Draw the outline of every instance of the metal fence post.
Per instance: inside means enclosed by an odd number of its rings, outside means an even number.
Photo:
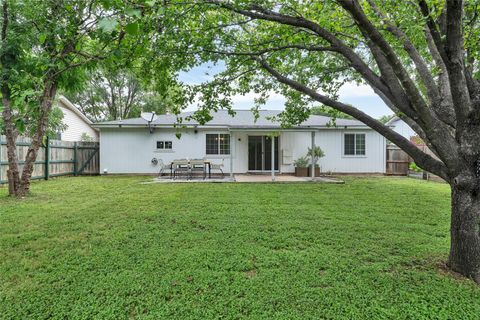
[[[45,180],[48,180],[49,178],[49,174],[50,156],[50,143],[48,135],[46,139],[45,154],[45,163],[44,172]]]

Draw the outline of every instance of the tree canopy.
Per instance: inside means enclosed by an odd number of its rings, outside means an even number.
[[[445,179],[452,187],[452,244],[448,263],[452,268],[480,282],[480,235],[477,228],[480,215],[480,108],[479,21],[480,3],[473,0],[419,0],[415,1],[375,0],[278,1],[268,0],[194,0],[185,2],[178,0],[155,4],[158,10],[154,16],[160,24],[154,50],[160,59],[167,58],[172,65],[188,68],[210,61],[216,63],[223,61],[225,70],[215,75],[212,80],[190,88],[190,100],[196,99],[200,105],[195,117],[199,122],[211,120],[209,112],[221,108],[231,109],[232,96],[253,91],[258,94],[257,107],[263,103],[272,92],[283,94],[287,99],[284,112],[279,117],[283,123],[294,124],[305,120],[310,113],[309,106],[315,101],[357,119],[374,129],[408,153],[419,166]],[[338,89],[346,82],[356,82],[369,85],[391,110],[408,124],[429,147],[434,155],[423,152],[410,141],[356,107],[339,100]]]
[[[183,107],[196,102],[199,108],[193,117],[201,123],[211,120],[211,112],[225,107],[233,116],[232,97],[253,92],[257,94],[254,112],[275,92],[287,97],[285,109],[278,118],[285,126],[300,123],[310,115],[312,105],[320,103],[339,114],[345,114],[361,121],[407,152],[419,166],[445,179],[452,187],[451,247],[449,261],[451,268],[480,282],[480,234],[477,229],[480,216],[480,111],[479,19],[480,5],[477,0],[422,0],[408,1],[386,0],[335,0],[313,1],[279,0],[138,0],[134,1],[108,0],[71,1],[41,0],[15,1],[3,0],[0,39],[1,88],[4,126],[7,139],[10,180],[17,195],[25,195],[38,149],[45,134],[54,96],[59,88],[72,88],[85,80],[100,61],[120,66],[118,70],[138,68],[142,79],[154,78],[156,91],[165,92],[178,83],[177,72],[207,63],[224,66],[221,71],[199,85],[182,84],[181,93],[176,95],[173,112],[179,113]],[[345,82],[368,84],[393,112],[407,123],[429,147],[433,155],[420,150],[410,141],[354,106],[340,101],[338,93]],[[33,138],[20,180],[15,149],[15,139],[28,115],[33,119]]]
[[[157,114],[163,114],[173,109],[176,102],[174,96],[181,94],[178,87],[174,87],[168,88],[166,92],[159,92],[155,90],[155,86],[128,69],[108,69],[102,67],[91,73],[89,77],[86,81],[85,85],[65,93],[69,100],[76,104],[82,113],[95,122],[139,117],[141,112],[154,112]]]

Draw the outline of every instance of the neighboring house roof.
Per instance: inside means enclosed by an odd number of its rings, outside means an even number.
[[[254,113],[250,110],[235,110],[235,117],[230,116],[227,110],[220,110],[212,114],[213,119],[204,125],[200,126],[196,121],[191,120],[189,121],[183,120],[182,124],[188,126],[209,127],[226,127],[232,129],[277,129],[281,128],[280,122],[273,122],[270,118],[278,115],[282,111],[272,110],[259,110],[259,117],[255,122]],[[144,119],[140,118],[133,118],[130,119],[102,122],[93,125],[98,128],[115,127],[121,126],[124,127],[144,127],[148,125]],[[305,128],[303,129],[322,127],[328,127],[329,123],[331,122],[332,118],[324,116],[312,115],[305,121],[294,128]],[[168,115],[158,115],[158,119],[152,122],[152,126],[166,127],[175,125],[177,122],[177,115],[166,114]],[[369,128],[360,121],[355,120],[336,118],[336,127],[356,127]],[[179,117],[183,119],[194,114],[193,112],[180,113]]]
[[[61,96],[57,99],[56,104],[63,113],[62,123],[67,127],[60,132],[58,139],[65,141],[80,141],[85,138],[85,134],[95,141],[99,140],[98,139],[99,133],[99,129],[92,126],[92,122],[73,104],[64,96]]]
[[[395,126],[395,122],[400,121],[398,120],[402,120],[397,116],[393,116],[390,120],[385,123],[386,126]]]

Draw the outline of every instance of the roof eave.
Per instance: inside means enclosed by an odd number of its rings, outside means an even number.
[[[285,128],[278,126],[237,126],[215,125],[187,125],[181,126],[165,125],[159,124],[161,125],[152,125],[153,128],[168,128],[170,129],[186,127],[186,128],[205,129],[227,129],[231,131],[252,131],[256,130],[258,131],[262,130],[299,131],[307,131],[323,129],[364,129],[373,130],[369,127],[364,125],[348,125],[328,126],[324,125],[318,126],[298,126],[289,128]],[[148,128],[148,124],[142,124],[144,125],[136,124],[95,124],[92,126],[99,129],[106,128]]]

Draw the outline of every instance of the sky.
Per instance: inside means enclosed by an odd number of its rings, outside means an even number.
[[[353,83],[346,83],[340,90],[339,95],[340,101],[354,106],[375,118],[378,118],[384,115],[394,114],[377,95],[373,91],[368,85],[362,85],[358,86]],[[179,79],[188,84],[198,84],[211,79],[213,74],[220,71],[223,66],[213,66],[208,64],[204,64],[189,71],[180,73]],[[243,96],[236,96],[232,98],[234,109],[250,109],[254,104],[254,92]],[[285,98],[279,94],[272,94],[266,105],[261,108],[263,109],[280,110],[284,109]],[[192,104],[186,110],[191,111],[196,110],[196,105]]]

